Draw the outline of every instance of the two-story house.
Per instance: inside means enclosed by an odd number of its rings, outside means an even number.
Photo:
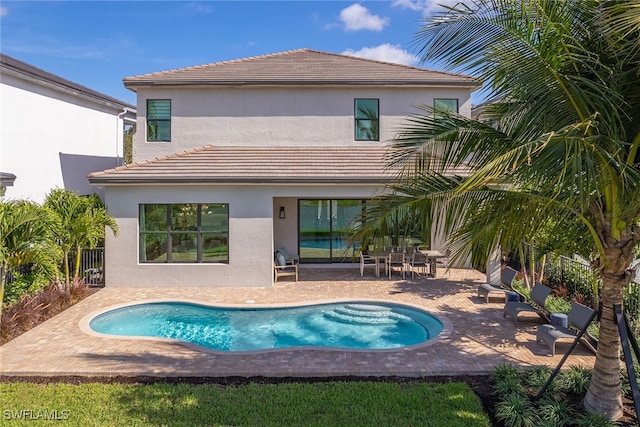
[[[123,163],[123,136],[125,124],[135,124],[136,112],[134,106],[48,72],[4,54],[0,54],[0,175],[13,178],[2,185],[7,199],[26,199],[41,203],[53,188],[65,188],[83,195],[89,195],[97,192],[103,196],[98,188],[90,186],[87,176],[90,172],[116,167]]]
[[[108,210],[118,221],[120,235],[108,237],[106,245],[106,283],[110,286],[272,286],[274,250],[281,247],[299,255],[301,264],[350,262],[357,252],[347,245],[351,219],[362,214],[368,199],[385,187],[394,174],[385,168],[386,146],[418,104],[440,105],[470,117],[470,93],[480,85],[477,80],[465,76],[304,49],[124,78],[124,85],[137,93],[138,129],[134,143],[134,164],[89,175],[91,184],[105,187]]]

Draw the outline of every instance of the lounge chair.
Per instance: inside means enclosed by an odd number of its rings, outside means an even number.
[[[596,314],[594,310],[581,304],[573,302],[567,318],[568,327],[556,326],[549,324],[541,325],[537,327],[536,341],[544,341],[550,349],[552,357],[555,355],[555,346],[557,341],[561,339],[568,339],[575,340],[578,336],[578,331],[584,330],[591,322],[594,318]],[[580,341],[584,346],[595,354],[596,350],[590,339],[589,335],[585,333],[582,336]]]
[[[494,296],[497,294],[498,297],[504,297],[506,301],[506,292],[509,290],[500,286],[496,286],[488,283],[484,283],[479,286],[478,291],[478,297],[483,297],[488,304],[489,298]],[[517,274],[517,271],[507,266],[501,273],[501,285],[511,288],[510,287]]]
[[[511,316],[517,326],[517,318],[520,313],[532,312],[537,314],[545,320],[548,320],[547,314],[544,308],[546,300],[551,292],[550,288],[540,283],[536,283],[530,292],[531,303],[518,301],[507,301],[504,307],[503,313],[503,317]]]

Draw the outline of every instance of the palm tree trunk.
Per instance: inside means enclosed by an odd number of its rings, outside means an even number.
[[[69,253],[65,250],[64,257],[64,262],[65,282],[65,290],[68,289],[69,285],[69,278],[70,274],[69,267]]]
[[[599,339],[595,363],[589,388],[583,402],[586,409],[606,414],[612,420],[616,420],[623,415],[620,366],[620,337],[618,328],[615,321],[614,305],[623,303],[623,288],[628,284],[626,269],[630,264],[633,252],[634,240],[627,235],[622,238],[616,245],[611,245],[605,248],[605,258],[601,272],[603,283],[601,297],[601,314]]]
[[[620,341],[619,332],[614,320],[614,304],[622,302],[622,288],[624,279],[618,280],[605,276],[603,280],[602,301],[602,316],[600,322],[600,331],[596,359],[589,388],[584,400],[584,405],[587,410],[600,412],[605,414],[613,421],[623,416],[622,408],[620,366]]]
[[[8,273],[7,272],[8,266],[6,265],[1,265],[0,268],[0,319],[2,315],[2,307],[4,298],[5,284]]]
[[[77,247],[76,250],[76,255],[74,269],[74,282],[78,280],[79,276],[79,272],[81,264],[82,252],[82,251],[81,247]]]

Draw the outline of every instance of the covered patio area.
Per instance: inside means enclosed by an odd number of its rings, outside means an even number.
[[[130,287],[104,288],[59,315],[0,347],[0,374],[4,376],[66,376],[73,375],[96,376],[196,376],[217,377],[240,376],[304,377],[349,376],[416,376],[485,374],[501,363],[512,363],[524,367],[543,365],[556,366],[569,344],[558,344],[556,356],[552,357],[544,344],[535,342],[535,330],[540,321],[537,316],[522,320],[516,328],[511,319],[502,317],[503,303],[494,300],[489,303],[477,297],[477,287],[485,278],[481,272],[469,269],[438,270],[438,277],[401,280],[391,280],[370,274],[361,279],[358,264],[348,268],[301,268],[299,282],[283,280],[271,288],[230,287],[226,288],[179,287],[171,288]],[[119,304],[153,300],[182,300],[220,305],[265,306],[283,304],[302,304],[346,300],[398,302],[420,307],[439,317],[450,326],[449,331],[427,345],[396,350],[370,351],[353,351],[317,348],[276,350],[236,354],[209,351],[173,342],[134,338],[108,338],[85,333],[79,325],[91,315]],[[594,356],[581,346],[569,357],[566,365],[593,366]]]

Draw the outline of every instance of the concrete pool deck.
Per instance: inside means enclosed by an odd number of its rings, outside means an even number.
[[[567,341],[557,344],[557,355],[552,358],[546,344],[535,342],[536,326],[542,322],[536,316],[520,319],[516,328],[511,318],[502,318],[503,302],[496,299],[488,303],[477,297],[478,284],[484,282],[484,275],[474,270],[464,269],[440,270],[438,278],[395,279],[377,278],[370,274],[360,279],[359,268],[300,268],[300,282],[286,281],[278,282],[274,288],[104,288],[69,309],[0,347],[0,376],[143,376],[204,377],[257,376],[282,377],[372,376],[415,376],[488,374],[499,364],[510,363],[525,367],[544,365],[554,368],[570,345]],[[117,305],[151,300],[188,300],[217,305],[257,305],[300,304],[343,300],[389,301],[418,306],[452,324],[452,331],[435,342],[423,347],[378,351],[356,351],[325,349],[294,349],[238,354],[207,351],[173,342],[133,338],[103,337],[83,332],[79,324],[90,315]],[[595,356],[579,345],[564,366],[593,367]]]

